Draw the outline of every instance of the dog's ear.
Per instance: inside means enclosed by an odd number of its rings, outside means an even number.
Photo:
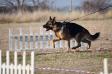
[[[51,16],[50,15],[49,20],[52,20]]]
[[[56,17],[53,18],[53,23],[57,22],[56,21]]]
[[[53,20],[56,20],[56,17],[54,17]]]

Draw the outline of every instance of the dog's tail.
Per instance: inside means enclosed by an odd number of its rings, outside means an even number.
[[[88,39],[89,41],[93,41],[97,39],[100,35],[100,32],[97,32],[97,33],[93,35],[89,35]]]

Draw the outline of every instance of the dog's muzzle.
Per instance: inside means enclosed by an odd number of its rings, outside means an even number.
[[[51,28],[49,26],[45,25],[43,25],[43,28],[46,28],[46,31],[49,31]]]
[[[44,25],[43,24],[43,28],[46,28],[48,26]]]

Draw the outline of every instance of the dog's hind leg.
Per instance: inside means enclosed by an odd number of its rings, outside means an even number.
[[[85,40],[84,40],[81,42],[87,43],[89,47],[88,46],[88,50],[91,46],[91,41]]]
[[[68,40],[68,48],[70,48],[70,40]]]
[[[82,38],[81,34],[77,34],[75,38],[78,44],[76,44],[78,45],[72,48],[73,49],[75,49],[81,46],[81,38]]]
[[[89,45],[88,49],[90,49],[91,45],[91,41],[87,41],[88,45]]]
[[[68,40],[68,45],[67,52],[71,52],[70,45],[70,40]]]
[[[74,49],[79,48],[81,46],[80,42],[77,46],[71,48]]]

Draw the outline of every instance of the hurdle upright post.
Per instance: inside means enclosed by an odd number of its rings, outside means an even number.
[[[26,64],[26,53],[27,52],[23,51],[23,69],[22,74],[25,74],[25,70],[26,66],[25,68]]]
[[[15,46],[15,50],[18,50],[18,35],[15,35],[14,38],[15,45],[13,46]]]
[[[12,39],[13,35],[12,37],[12,32],[10,28],[9,29],[9,43],[8,41],[9,45],[9,50],[12,50],[12,44],[13,46],[12,42],[13,44]]]
[[[104,58],[104,74],[109,74],[108,71],[108,59],[106,58]]]
[[[34,62],[34,57],[35,59],[34,55],[35,57],[34,52],[33,50],[31,53],[31,74],[34,74],[34,65],[35,63]]]
[[[9,68],[10,58],[9,49],[6,53],[6,64],[7,66],[6,70],[6,74],[9,74]]]
[[[43,42],[44,43],[43,41],[43,37],[44,33],[43,32],[42,27],[40,27],[40,37],[39,35],[40,43],[40,48],[41,50],[44,46]]]
[[[28,48],[29,43],[27,42],[29,41],[28,38],[28,34],[25,34],[25,47],[24,45],[26,51]]]
[[[1,68],[2,62],[2,58],[1,49],[0,52],[0,74],[1,74]]]
[[[17,51],[15,51],[14,54],[14,66],[15,66],[14,70],[14,74],[17,74],[17,63],[18,65],[17,58]]]
[[[24,49],[23,48],[23,35],[22,28],[19,29],[20,33],[20,50]]]
[[[35,35],[35,49],[39,48],[39,34],[37,32]]]
[[[33,33],[31,27],[30,28],[30,47],[31,51],[34,47],[33,48],[34,43],[33,45],[34,42],[34,40]]]

